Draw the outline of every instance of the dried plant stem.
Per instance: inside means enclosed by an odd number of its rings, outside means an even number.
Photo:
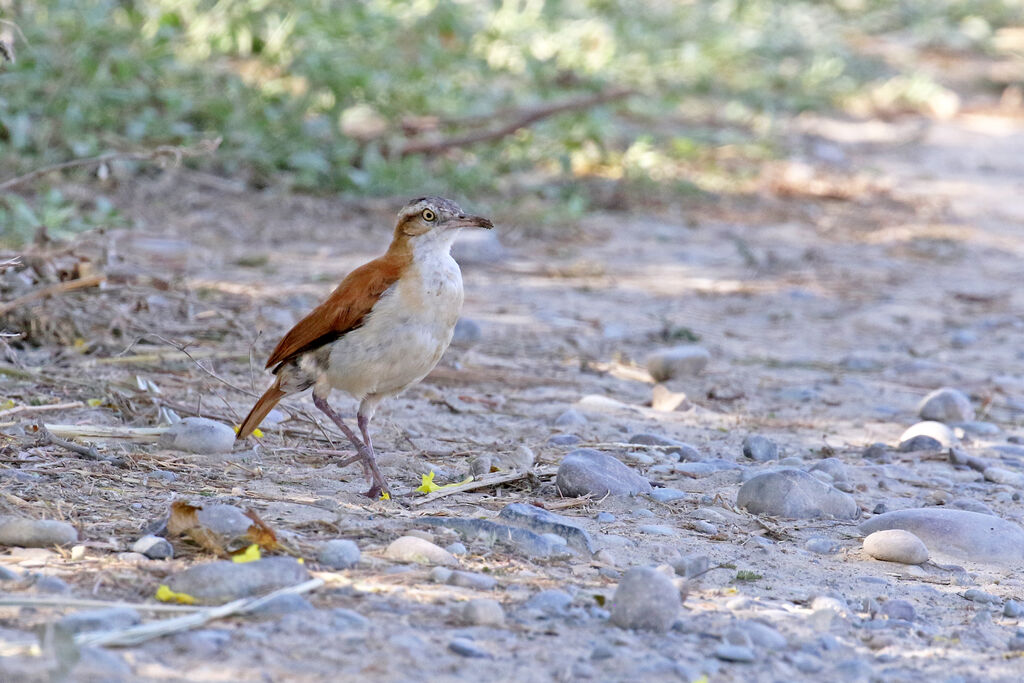
[[[13,310],[33,301],[79,289],[100,285],[107,278],[103,273],[54,284],[31,292],[4,304],[0,305],[0,317]]]
[[[555,468],[540,469],[499,473],[482,477],[458,486],[442,489],[429,494],[422,498],[409,502],[413,506],[420,506],[438,499],[458,493],[481,489],[530,477],[550,475],[556,472]]]
[[[27,412],[39,412],[80,408],[86,405],[80,401],[73,401],[73,402],[32,406],[18,406],[0,411],[0,417],[7,417],[11,415]]]

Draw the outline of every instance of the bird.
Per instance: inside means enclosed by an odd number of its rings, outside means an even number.
[[[391,490],[378,465],[368,426],[381,402],[420,382],[437,364],[450,343],[465,296],[460,268],[449,251],[461,229],[472,228],[493,229],[493,223],[483,216],[467,215],[457,203],[443,197],[427,196],[411,200],[399,211],[390,246],[381,256],[351,271],[330,295],[282,337],[265,363],[275,376],[274,382],[258,399],[238,429],[237,441],[248,437],[282,398],[312,389],[313,404],[337,426],[354,447],[357,454],[339,463],[340,467],[360,461],[370,484],[368,498],[391,497]],[[332,389],[340,390],[358,401],[356,419],[362,440],[327,402]]]

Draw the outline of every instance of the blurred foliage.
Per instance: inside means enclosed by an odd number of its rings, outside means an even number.
[[[540,186],[552,179],[596,177],[681,191],[722,189],[744,162],[774,155],[770,137],[777,115],[840,105],[866,90],[889,87],[888,99],[914,105],[938,86],[919,74],[900,74],[857,46],[867,37],[886,36],[918,46],[986,50],[996,28],[1021,21],[1024,0],[834,0],[827,2],[772,0],[411,0],[293,0],[0,0],[0,17],[25,35],[14,42],[18,61],[0,70],[0,153],[5,177],[43,164],[115,150],[162,144],[189,144],[204,136],[224,136],[222,151],[203,168],[245,179],[256,187],[273,184],[305,190],[381,194],[433,191],[463,193],[506,190],[512,181]],[[427,127],[426,135],[446,136],[487,125],[492,114],[622,86],[638,88],[640,96],[554,117],[496,141],[425,157],[398,158],[393,152],[413,129]],[[7,199],[0,227],[27,209]],[[579,204],[579,193],[559,189],[560,199]]]

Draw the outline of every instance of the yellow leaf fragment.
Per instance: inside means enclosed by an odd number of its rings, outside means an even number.
[[[257,428],[253,430],[252,435],[257,438],[261,438],[265,435],[264,434],[261,429]]]
[[[380,500],[389,500],[391,499],[389,493],[385,492],[383,492],[380,497]]]
[[[155,598],[163,602],[175,602],[190,605],[196,603],[196,599],[192,596],[186,593],[181,593],[173,591],[165,584],[161,584],[156,593]]]
[[[261,553],[259,545],[255,544],[251,544],[244,550],[232,555],[232,561],[235,563],[246,563],[261,559]]]
[[[87,399],[86,404],[90,407],[97,407],[102,406],[103,400],[98,398]]]
[[[428,493],[448,488],[464,485],[474,480],[472,476],[468,476],[464,481],[443,485],[438,485],[433,482],[435,474],[432,470],[429,474],[422,475],[421,482],[421,486],[416,489],[417,492]]]
[[[9,409],[15,407],[16,403],[13,399],[9,399],[0,404],[0,409],[5,409],[3,410]]]

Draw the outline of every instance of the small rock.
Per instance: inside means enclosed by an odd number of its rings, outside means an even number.
[[[455,541],[444,548],[453,555],[465,555],[468,551],[466,547],[463,543]]]
[[[694,529],[702,533],[713,536],[718,534],[718,528],[713,524],[703,520],[694,520],[693,525]]]
[[[449,649],[453,652],[461,656],[472,658],[489,658],[490,654],[476,645],[473,641],[466,638],[456,638],[449,642]]]
[[[440,566],[435,566],[430,573],[431,580],[440,584],[447,584],[453,573],[453,570]]]
[[[966,422],[950,423],[951,427],[962,429],[966,433],[978,436],[996,436],[1002,431],[1000,427],[994,423],[982,421],[970,421]]]
[[[796,519],[814,519],[821,518],[856,519],[861,511],[852,497],[802,471],[793,469],[781,469],[756,475],[741,486],[737,498],[737,506],[743,508],[754,514],[767,514]]]
[[[949,507],[978,513],[991,515],[995,516],[996,514],[989,506],[979,501],[965,498],[958,498],[949,502]]]
[[[779,455],[779,448],[777,444],[769,438],[759,435],[748,435],[744,440],[742,446],[742,452],[746,457],[759,462],[764,462],[778,459]]]
[[[685,498],[689,496],[688,492],[673,488],[663,487],[665,488],[656,488],[651,491],[651,497],[660,502],[665,503]]]
[[[866,537],[863,544],[864,551],[875,559],[906,564],[920,564],[928,560],[928,549],[922,541],[912,533],[898,529],[893,529],[874,532]]]
[[[714,655],[721,660],[726,661],[744,663],[748,663],[756,661],[756,656],[752,648],[746,646],[723,643],[714,650]]]
[[[564,613],[572,603],[573,598],[569,594],[557,589],[549,589],[540,592],[533,596],[526,602],[524,606],[529,609],[537,610],[549,616],[556,616]]]
[[[978,336],[975,331],[968,329],[961,329],[954,332],[950,338],[950,342],[953,348],[962,349],[973,344],[978,340]]]
[[[678,410],[684,411],[690,409],[693,405],[688,401],[686,393],[680,392],[676,392],[671,390],[663,384],[655,384],[652,389],[651,408],[657,411],[664,412],[672,412]]]
[[[984,604],[998,604],[1002,601],[996,596],[976,588],[969,588],[964,592],[963,597],[968,600]]]
[[[899,451],[904,452],[910,452],[922,450],[939,450],[956,445],[957,439],[952,429],[943,423],[934,421],[926,421],[915,424],[903,432],[899,439]]]
[[[707,555],[681,555],[672,562],[672,567],[678,575],[689,578],[694,577],[707,571],[709,567],[709,559]]]
[[[480,598],[472,600],[465,604],[462,610],[462,618],[465,623],[474,625],[500,627],[505,624],[505,614],[501,605],[497,600]]]
[[[0,582],[13,581],[18,581],[22,579],[22,576],[17,572],[12,570],[5,566],[0,565]]]
[[[1009,651],[1014,652],[1020,651],[1024,651],[1024,635],[1018,634],[1011,637],[1008,642],[1007,647]]]
[[[499,514],[498,518],[511,524],[529,529],[542,534],[547,533],[553,533],[570,546],[582,552],[593,554],[595,550],[590,534],[571,519],[536,506],[519,503],[511,503],[503,508]]]
[[[558,537],[556,543],[531,530],[499,523],[486,519],[451,517],[424,517],[419,520],[423,523],[450,528],[476,541],[491,544],[499,544],[525,554],[529,557],[555,557],[568,555],[567,546],[564,538]]]
[[[617,519],[615,515],[606,511],[600,511],[595,517],[596,521],[600,523],[613,523]]]
[[[675,530],[669,527],[661,525],[641,525],[636,528],[642,533],[654,535],[670,536],[675,535]]]
[[[569,408],[560,414],[554,421],[554,425],[560,427],[576,427],[585,425],[589,422],[585,416],[573,408]]]
[[[137,540],[132,546],[132,551],[143,555],[151,559],[169,559],[173,557],[173,548],[169,541],[161,537],[153,535],[146,535]]]
[[[547,441],[547,445],[552,446],[573,446],[579,444],[582,440],[578,435],[572,434],[556,434],[549,437]]]
[[[67,594],[71,593],[71,587],[68,583],[56,576],[42,575],[38,575],[35,579],[33,586],[36,591],[40,593],[56,595]]]
[[[530,469],[535,463],[536,457],[532,449],[524,444],[519,444],[513,451],[502,454],[498,457],[500,469],[508,470],[523,471]]]
[[[449,574],[448,578],[443,582],[447,584],[477,590],[492,590],[497,584],[497,579],[490,575],[471,572],[446,570]],[[434,569],[442,569],[440,566]]]
[[[916,616],[916,612],[914,606],[909,601],[898,599],[886,601],[882,606],[881,613],[889,619],[896,619],[908,622],[913,622]]]
[[[684,345],[654,352],[647,357],[646,364],[649,373],[656,382],[662,382],[676,377],[697,375],[707,366],[710,359],[710,353],[702,347],[691,345]]]
[[[470,474],[475,477],[480,477],[500,469],[495,462],[495,457],[491,454],[482,454],[471,459],[469,464]]]
[[[232,450],[235,442],[235,433],[232,428],[219,422],[207,418],[195,417],[188,417],[168,428],[161,436],[158,444],[163,448],[198,454],[212,454],[228,452]]]
[[[924,398],[919,405],[917,411],[922,419],[948,423],[949,422],[965,422],[974,420],[975,412],[968,396],[959,390],[947,386],[933,391]]]
[[[309,579],[309,574],[305,566],[288,557],[268,557],[259,560],[243,563],[236,563],[229,561],[217,561],[193,566],[168,578],[166,583],[171,590],[190,595],[201,604],[214,604],[267,593],[277,589],[297,584]]]
[[[773,651],[785,648],[787,644],[786,638],[775,629],[770,626],[757,621],[747,621],[739,623],[738,627],[746,633],[754,645]]]
[[[986,480],[992,482],[1012,486],[1018,488],[1024,488],[1024,474],[998,467],[989,467],[984,470],[983,475]]]
[[[831,539],[819,536],[808,539],[804,546],[806,550],[817,554],[828,555],[835,554],[840,548],[839,544]]]
[[[954,561],[966,561],[988,563],[1005,566],[1020,566],[1024,561],[1024,530],[1016,524],[991,515],[955,509],[932,507],[892,511],[862,522],[859,530],[866,535],[885,529],[902,529],[912,533],[924,542],[933,557],[947,558]]]
[[[626,572],[619,584],[612,599],[610,622],[622,628],[651,630],[658,632],[668,632],[680,612],[680,598],[678,590],[672,580],[662,572],[648,567],[637,567]]]
[[[1019,618],[1024,616],[1024,604],[1014,600],[1007,600],[1004,605],[1003,611],[1003,615],[1010,618]]]
[[[457,347],[469,348],[481,340],[482,336],[482,331],[480,326],[476,321],[466,318],[459,318],[454,328],[451,344]]]
[[[651,492],[651,487],[648,481],[612,456],[590,449],[579,449],[566,455],[560,464],[556,478],[556,486],[564,496],[581,496],[589,494],[599,498],[608,495],[634,495]]]
[[[333,569],[348,569],[355,566],[360,561],[361,555],[358,545],[353,541],[346,539],[333,539],[323,544],[318,551],[317,560],[320,564]]]
[[[401,562],[414,562],[420,564],[455,566],[459,565],[457,559],[449,552],[431,542],[412,536],[403,536],[392,542],[384,552],[384,556],[389,559]]]
[[[56,520],[39,520],[7,515],[2,515],[0,519],[0,546],[10,546],[44,548],[56,545],[69,545],[75,543],[78,539],[78,532],[71,524]]]
[[[304,596],[296,594],[283,594],[277,596],[269,601],[262,604],[250,612],[254,614],[266,616],[275,616],[300,612],[311,611],[315,609],[313,606]]]
[[[79,633],[94,631],[104,631],[121,629],[141,623],[141,616],[135,609],[124,607],[107,608],[77,612],[62,617],[55,622],[54,628],[69,637]]]

